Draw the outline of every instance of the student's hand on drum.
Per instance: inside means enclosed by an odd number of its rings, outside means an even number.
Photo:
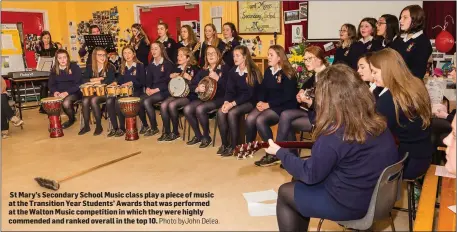
[[[217,73],[211,70],[209,74],[209,77],[217,81],[218,81],[220,77],[217,75]]]
[[[190,81],[192,80],[192,76],[187,73],[184,73],[183,78],[184,78]]]
[[[109,85],[111,86],[117,86],[118,85],[117,82],[114,82]]]
[[[206,88],[204,84],[200,84],[199,86],[198,84],[197,91],[198,92],[205,92]]]
[[[67,92],[62,92],[64,93],[60,93],[60,95],[63,99],[64,98],[70,94]]]
[[[54,97],[59,97],[60,96],[60,92],[55,92],[54,95]]]
[[[179,73],[174,73],[170,74],[170,76],[171,79],[178,77],[176,76],[179,76]]]

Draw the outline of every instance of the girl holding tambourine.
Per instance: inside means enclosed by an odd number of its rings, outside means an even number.
[[[142,126],[139,133],[147,136],[151,136],[159,133],[154,105],[164,100],[169,96],[168,85],[173,67],[172,63],[168,57],[164,46],[161,42],[155,41],[151,46],[152,61],[148,66],[145,81],[145,93],[141,97],[139,116],[142,122]],[[146,117],[146,112],[147,114],[152,127],[149,127]]]
[[[194,57],[188,47],[183,47],[178,49],[177,64],[174,70],[170,76],[171,79],[180,77],[184,78],[187,83],[189,87],[189,94],[185,97],[181,97],[171,96],[161,103],[160,110],[164,129],[162,136],[158,138],[158,141],[173,141],[179,138],[180,136],[178,128],[179,118],[179,114],[178,110],[183,107],[187,105],[194,100],[198,100],[198,96],[194,91],[198,84],[200,80],[195,77],[201,78],[197,74],[199,70],[197,66]],[[170,124],[170,120],[173,126],[173,131],[171,131]]]
[[[126,45],[122,50],[122,54],[123,58],[121,64],[118,82],[113,82],[112,85],[118,84],[121,86],[132,86],[134,90],[132,95],[135,97],[139,97],[143,92],[145,73],[144,65],[137,59],[136,54],[134,48],[130,45]],[[109,97],[106,102],[109,116],[113,129],[109,132],[108,137],[113,137],[111,136],[120,137],[125,135],[125,117],[121,111],[117,98],[113,97]],[[117,118],[120,120],[118,124]]]
[[[115,68],[112,64],[108,62],[107,52],[102,47],[96,47],[92,53],[92,63],[88,66],[86,68],[84,75],[84,82],[88,82],[100,84],[104,84],[109,85],[115,81]],[[93,95],[91,96],[84,96],[82,102],[82,107],[84,122],[84,126],[78,134],[81,135],[85,134],[90,131],[89,121],[90,117],[90,110],[92,109],[95,118],[96,124],[96,128],[93,135],[100,135],[103,131],[101,123],[101,111],[100,104],[107,101],[105,96],[99,96]]]
[[[194,145],[200,143],[200,148],[205,148],[211,144],[212,140],[209,134],[209,122],[208,113],[223,106],[228,73],[230,69],[229,67],[225,65],[222,59],[221,52],[215,47],[209,44],[206,48],[205,63],[202,70],[197,74],[196,79],[203,79],[204,77],[208,77],[217,82],[217,89],[213,99],[205,102],[198,100],[193,100],[191,103],[184,107],[184,114],[194,132],[195,136],[191,140],[187,142],[187,145]],[[195,91],[199,94],[206,92],[208,87],[203,84],[199,84]],[[203,130],[203,135],[200,129],[199,122]]]

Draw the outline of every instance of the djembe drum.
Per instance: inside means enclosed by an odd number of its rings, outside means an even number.
[[[41,104],[43,108],[48,115],[50,125],[49,130],[51,139],[52,138],[56,138],[64,136],[64,134],[62,128],[60,119],[61,107],[63,100],[62,98],[54,97],[50,97],[42,99],[41,100]]]
[[[140,106],[140,98],[136,97],[127,97],[125,98],[121,98],[118,100],[121,112],[126,118],[125,122],[126,124],[126,129],[125,140],[130,141],[138,140],[139,138],[138,131],[136,123],[136,117],[139,112]]]

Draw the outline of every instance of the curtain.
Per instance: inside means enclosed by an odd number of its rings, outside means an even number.
[[[438,34],[443,30],[440,27],[433,29],[432,28],[437,25],[444,27],[445,17],[450,14],[454,19],[454,23],[457,23],[456,14],[456,1],[423,1],[423,8],[425,12],[426,22],[426,27],[424,31],[428,38],[435,39]],[[448,17],[446,20],[448,23],[446,30],[452,34],[455,40],[456,36],[456,24],[453,24],[451,19]],[[448,54],[454,54],[456,50],[455,44],[453,48]]]
[[[288,52],[288,48],[293,45],[292,44],[292,34],[291,29],[292,31],[292,25],[302,25],[303,27],[303,35],[306,39],[308,36],[308,32],[307,25],[308,25],[307,21],[302,21],[302,22],[291,24],[284,24],[285,42],[285,48],[286,52]],[[283,1],[283,4],[282,11],[297,10],[299,10],[299,3],[304,2],[308,2],[306,1]],[[308,7],[308,12],[309,10],[309,5]]]

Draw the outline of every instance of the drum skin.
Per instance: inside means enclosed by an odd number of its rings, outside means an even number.
[[[217,81],[207,76],[208,77],[204,77],[199,83],[200,86],[201,84],[205,85],[205,92],[202,92],[198,93],[198,96],[200,100],[205,101],[209,101],[213,99],[217,91]]]
[[[186,80],[183,77],[179,76],[170,80],[168,88],[170,95],[174,97],[187,97],[190,91],[189,85],[188,85]]]

